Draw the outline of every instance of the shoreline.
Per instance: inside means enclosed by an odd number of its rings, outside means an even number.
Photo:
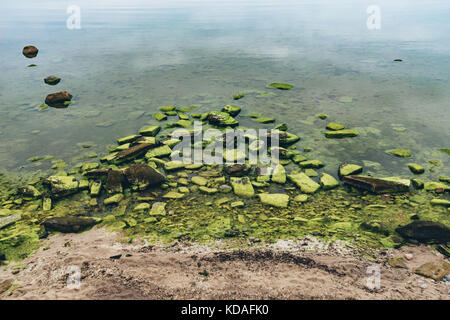
[[[0,285],[9,280],[12,286],[0,295],[0,300],[21,299],[159,299],[163,300],[180,299],[418,299],[450,299],[448,282],[438,282],[414,273],[421,264],[428,262],[439,264],[447,260],[428,246],[404,246],[399,249],[373,250],[374,259],[363,256],[356,248],[349,247],[349,243],[337,241],[330,245],[313,237],[307,237],[301,240],[281,240],[274,244],[257,243],[244,249],[226,249],[227,244],[219,241],[212,245],[202,245],[179,242],[171,246],[152,246],[138,239],[132,244],[121,241],[122,234],[95,227],[91,230],[78,234],[56,234],[44,240],[40,249],[21,262],[1,267]],[[371,290],[367,287],[368,271],[369,266],[379,266],[381,276],[379,290]],[[81,273],[80,289],[71,289],[67,287],[70,266],[79,266]],[[411,260],[405,259],[405,267],[395,268],[387,261],[391,258],[404,257],[408,254],[412,256]]]

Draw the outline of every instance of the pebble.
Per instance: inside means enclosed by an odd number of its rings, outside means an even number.
[[[414,259],[413,258],[413,254],[407,253],[404,255],[405,259],[410,260]]]

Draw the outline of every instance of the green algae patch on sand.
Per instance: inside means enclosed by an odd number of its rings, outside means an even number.
[[[294,88],[294,86],[286,83],[272,83],[268,85],[269,87],[274,88],[281,90],[289,90]]]

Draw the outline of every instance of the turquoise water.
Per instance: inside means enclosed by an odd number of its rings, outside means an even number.
[[[372,1],[119,1],[76,1],[81,10],[81,30],[68,30],[66,25],[68,1],[19,1],[9,4],[2,3],[0,13],[0,169],[11,172],[45,174],[52,172],[50,160],[31,163],[26,159],[35,156],[51,155],[72,165],[82,161],[86,152],[107,153],[106,148],[119,137],[132,134],[148,123],[157,123],[152,117],[160,105],[198,106],[197,112],[216,110],[229,103],[241,106],[244,114],[257,113],[287,123],[290,131],[303,138],[296,146],[301,150],[305,147],[313,148],[308,158],[324,160],[330,173],[335,172],[338,164],[346,161],[363,164],[374,175],[410,175],[406,163],[416,162],[426,166],[428,179],[436,179],[439,174],[450,174],[449,157],[438,149],[450,147],[450,20],[450,3],[446,1],[377,1],[381,11],[381,30],[368,30],[366,9]],[[336,121],[361,132],[358,138],[328,141],[323,134],[327,121]],[[74,103],[65,109],[39,109],[47,94],[65,90],[72,94]],[[385,149],[406,148],[413,152],[413,159],[401,159],[385,154]],[[41,50],[35,59],[26,59],[21,52],[23,47],[31,43]],[[292,91],[279,91],[267,88],[270,82],[286,82],[296,86]],[[49,75],[61,76],[62,82],[53,88],[42,81]],[[439,159],[443,165],[434,169],[427,164],[429,159]],[[231,95],[246,91],[245,98],[234,102]],[[79,142],[90,142],[94,145],[87,150],[79,147]],[[330,117],[326,121],[316,118],[316,113],[326,113]],[[240,123],[250,128],[252,121],[244,118]],[[404,62],[392,62],[399,57]]]

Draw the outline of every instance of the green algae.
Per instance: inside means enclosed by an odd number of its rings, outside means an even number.
[[[289,90],[293,88],[294,86],[289,84],[283,83],[273,83],[269,84],[269,87],[278,89],[283,90]]]

